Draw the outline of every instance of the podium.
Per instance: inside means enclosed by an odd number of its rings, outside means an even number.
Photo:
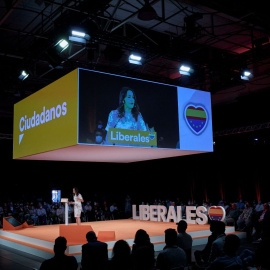
[[[61,202],[64,203],[65,203],[65,225],[68,225],[68,198],[61,198]]]

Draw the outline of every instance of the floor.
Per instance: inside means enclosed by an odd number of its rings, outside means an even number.
[[[36,256],[30,255],[21,251],[16,250],[0,245],[0,269],[3,270],[38,270],[43,260],[43,259]],[[254,245],[246,240],[247,239],[242,239],[241,241],[241,245],[239,250],[241,250],[245,248],[254,249]],[[197,246],[193,249],[199,250],[203,248],[205,246]],[[192,259],[194,262],[194,257]],[[193,254],[194,250],[192,253]],[[80,265],[78,268],[79,269]]]

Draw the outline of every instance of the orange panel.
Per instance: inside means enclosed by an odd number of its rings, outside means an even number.
[[[18,230],[23,228],[23,225],[21,223],[11,216],[7,216],[9,217],[4,217],[3,220],[3,230]],[[17,224],[21,224],[17,226],[12,225],[9,221],[6,220],[9,219],[12,218],[14,222],[15,221]]]
[[[115,236],[115,231],[99,231],[98,234],[98,240],[103,242],[114,241],[116,239]]]
[[[87,242],[86,238],[86,234],[90,231],[93,231],[91,225],[79,225],[81,226],[75,225],[60,225],[59,228],[59,236],[62,236],[66,238],[68,243],[69,244],[73,244],[85,242],[85,243]]]

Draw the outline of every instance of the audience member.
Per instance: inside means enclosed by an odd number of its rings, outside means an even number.
[[[246,207],[243,211],[238,218],[237,223],[238,229],[241,231],[246,231],[251,228],[252,222],[252,214],[253,210],[248,201],[245,205]]]
[[[208,263],[210,254],[211,248],[213,241],[215,241],[217,237],[216,229],[216,225],[218,221],[212,220],[210,223],[210,229],[211,233],[208,238],[207,241],[207,242],[203,250],[196,250],[194,253],[195,260],[198,265],[206,264]]]
[[[134,242],[134,243],[132,247],[132,254],[134,254],[139,247],[146,246],[150,247],[151,251],[152,250],[153,255],[154,253],[154,245],[151,243],[150,238],[148,234],[145,230],[141,229],[138,230],[137,231],[135,235]]]
[[[258,245],[254,253],[253,258],[253,262],[257,269],[265,270],[269,270],[270,268],[270,258],[269,254],[270,246],[270,226],[264,228],[261,241],[259,241]],[[269,209],[267,213],[269,216]]]
[[[88,270],[86,269],[97,270],[102,270],[107,269],[108,263],[108,247],[107,243],[105,243],[98,241],[96,235],[94,231],[89,231],[86,235],[87,243],[82,246],[82,250],[81,265],[82,270]]]
[[[59,206],[56,210],[56,214],[58,223],[64,223],[64,210],[61,204],[59,204]]]
[[[186,256],[185,251],[177,246],[177,233],[175,229],[165,229],[165,246],[163,250],[159,253],[157,257],[156,268],[161,270],[182,269],[186,266]]]
[[[55,239],[54,250],[55,255],[53,258],[43,261],[40,267],[40,270],[57,270],[61,269],[70,270],[77,270],[78,265],[77,262],[76,258],[73,256],[69,256],[65,255],[65,251],[67,247],[67,242],[66,238],[59,236],[61,237],[59,237]]]
[[[270,228],[270,209],[269,209],[265,212],[264,217],[262,223],[262,237],[264,234],[268,235]],[[269,207],[270,207],[269,203],[268,206]]]
[[[245,206],[244,202],[243,202],[241,198],[237,203],[236,206],[239,210],[241,212],[244,210]]]
[[[88,201],[86,204],[84,209],[85,213],[86,220],[87,222],[95,220],[93,219],[92,208],[92,207],[90,202]]]
[[[261,238],[261,234],[263,230],[263,225],[264,217],[267,211],[269,211],[269,205],[266,203],[263,205],[264,209],[261,213],[260,217],[256,220],[255,219],[254,226],[256,236],[257,240],[259,238]]]
[[[240,240],[238,236],[233,234],[232,234],[225,236],[224,245],[224,251],[225,255],[223,256],[218,257],[213,261],[212,261],[206,269],[209,270],[214,270],[231,269],[235,269],[233,270],[239,269],[239,270],[243,268],[243,264],[241,259],[237,254],[240,244]]]
[[[38,209],[37,210],[37,214],[40,226],[41,225],[46,225],[47,223],[47,215],[46,211],[40,202]]]
[[[116,203],[113,203],[110,207],[110,211],[112,219],[117,219],[119,214],[119,211],[117,206]]]
[[[135,253],[132,254],[133,262],[133,269],[136,270],[154,270],[155,268],[155,256],[154,256],[152,248],[149,246],[141,246],[137,248]]]
[[[230,210],[229,210],[227,215],[226,216],[224,220],[224,222],[226,226],[232,224],[234,226],[236,226],[237,222],[236,224],[238,218],[240,215],[241,214],[239,209],[237,208],[235,203],[232,203],[231,206]]]
[[[190,264],[191,262],[191,256],[192,244],[193,240],[190,234],[186,233],[187,226],[187,222],[184,220],[180,220],[180,221],[177,225],[177,233],[178,231],[177,238],[177,246],[181,248],[185,251],[187,259],[187,263]]]
[[[255,209],[254,209],[257,214],[258,212],[259,216],[264,209],[264,206],[261,200],[259,200],[255,207]]]
[[[211,249],[209,257],[209,261],[210,263],[214,261],[216,258],[224,255],[224,248],[223,250],[226,235],[225,232],[225,226],[224,222],[220,221],[218,221],[215,226],[215,228],[217,236],[216,240],[214,240],[211,246]]]
[[[132,263],[131,254],[131,250],[129,244],[124,240],[118,240],[114,245],[112,253],[113,255],[108,265],[108,270],[132,270],[133,266]]]
[[[30,212],[30,217],[32,221],[34,226],[38,225],[39,221],[38,223],[38,217],[36,208],[32,205],[31,207],[30,205],[29,214]]]

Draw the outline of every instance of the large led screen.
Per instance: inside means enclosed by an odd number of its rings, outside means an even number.
[[[210,93],[202,91],[131,78],[94,71],[79,69],[79,75],[78,86],[79,91],[78,98],[79,105],[78,130],[78,144],[85,144],[153,148],[159,148],[202,151],[213,151],[211,104],[211,98]]]
[[[119,76],[79,69],[79,130],[78,143],[83,144],[93,144],[137,147],[166,148],[179,149],[179,133],[177,87]]]

